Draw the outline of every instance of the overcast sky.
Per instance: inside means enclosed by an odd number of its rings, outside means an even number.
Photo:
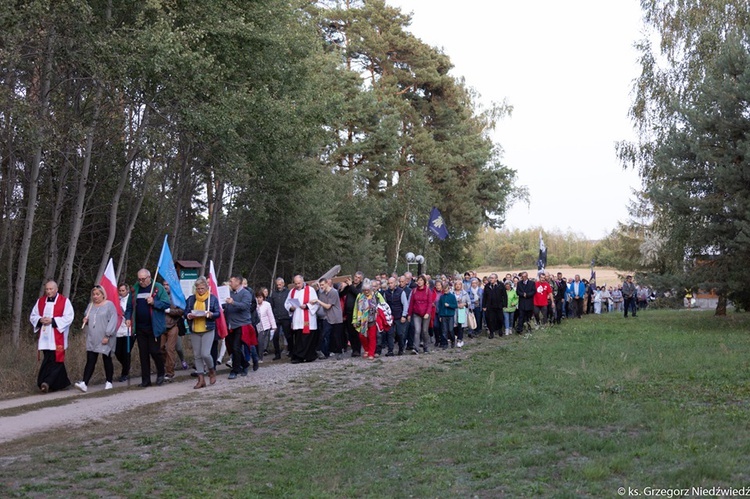
[[[528,186],[531,204],[520,203],[511,208],[505,225],[510,228],[541,227],[546,230],[571,230],[593,239],[603,238],[621,220],[627,220],[627,203],[632,198],[631,189],[641,186],[637,173],[631,170],[624,171],[616,156],[615,142],[633,137],[632,125],[627,115],[631,99],[632,82],[638,73],[637,55],[633,45],[641,36],[639,0],[540,0],[533,2],[512,0],[386,0],[390,4],[414,14],[410,31],[428,44],[443,49],[455,66],[452,75],[465,78],[467,85],[481,93],[481,102],[507,102],[513,106],[513,114],[498,125],[493,139],[504,148],[504,163],[517,171],[518,184]]]

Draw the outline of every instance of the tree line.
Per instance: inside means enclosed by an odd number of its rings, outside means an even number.
[[[450,57],[409,33],[410,17],[382,1],[229,0],[224,2],[75,0],[8,1],[0,11],[0,210],[0,284],[10,291],[0,302],[0,314],[12,317],[10,332],[17,345],[26,310],[46,279],[56,278],[62,292],[81,305],[112,256],[119,278],[132,277],[139,268],[154,266],[165,233],[176,259],[214,260],[220,278],[238,270],[255,282],[269,282],[273,276],[300,272],[315,276],[338,262],[346,270],[373,272],[403,266],[402,252],[423,248],[428,259],[459,267],[471,260],[465,249],[483,227],[501,227],[507,203],[524,192],[515,185],[515,171],[502,164],[499,147],[488,136],[497,121],[512,110],[504,102],[483,109],[465,81],[452,75]],[[431,205],[440,208],[451,235],[446,241],[427,241],[424,228]]]
[[[638,207],[644,215],[642,227],[641,262],[644,273],[663,287],[716,289],[719,296],[718,314],[726,313],[727,300],[732,300],[738,308],[750,309],[750,188],[750,115],[747,104],[750,100],[750,14],[746,0],[699,1],[641,0],[646,35],[637,45],[640,52],[641,73],[635,83],[631,114],[637,133],[637,141],[618,144],[618,151],[624,165],[639,169],[643,184]]]

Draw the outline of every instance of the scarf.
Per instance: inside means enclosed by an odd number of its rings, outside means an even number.
[[[193,309],[199,311],[208,311],[208,301],[210,297],[210,293],[206,290],[205,294],[201,295],[197,293],[195,295],[195,303]],[[192,329],[194,333],[203,333],[207,331],[206,323],[206,319],[205,315],[200,317],[194,317],[193,322]]]
[[[309,334],[311,330],[310,329],[310,314],[309,307],[303,309],[303,334]],[[305,285],[304,289],[303,298],[301,304],[308,304],[309,302],[310,286]],[[297,291],[300,291],[295,288],[292,292],[292,298],[294,298]]]
[[[369,323],[375,321],[377,312],[378,300],[374,292],[373,292],[369,299],[363,292],[358,296],[357,301],[356,313],[357,321],[356,328],[361,335],[367,337]]]
[[[58,330],[55,326],[54,331],[54,336],[56,348],[56,362],[61,363],[65,361],[64,334]],[[64,315],[66,298],[59,293],[53,309],[53,317],[60,317]],[[38,311],[40,316],[43,316],[47,300],[45,297],[41,297],[38,302]]]
[[[469,291],[471,295],[471,307],[473,308],[475,304],[479,301],[478,292],[479,288],[473,289],[475,288],[471,287],[470,286]]]

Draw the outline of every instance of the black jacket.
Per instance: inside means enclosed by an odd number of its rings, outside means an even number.
[[[496,282],[496,283],[485,286],[482,299],[482,308],[491,309],[501,309],[507,306],[508,301],[505,287],[502,283]]]
[[[519,310],[530,311],[534,310],[533,298],[536,293],[536,287],[535,282],[529,280],[524,284],[523,280],[518,282],[516,290],[519,297]]]

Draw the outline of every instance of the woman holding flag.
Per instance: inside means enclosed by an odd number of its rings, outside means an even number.
[[[85,393],[88,389],[88,384],[93,374],[99,354],[102,354],[106,379],[105,390],[112,389],[113,374],[114,370],[111,356],[115,348],[116,342],[115,334],[118,327],[118,313],[112,302],[108,300],[104,288],[100,285],[95,285],[91,292],[91,303],[83,320],[84,328],[86,332],[86,342],[87,358],[82,381],[75,383],[75,387]]]

